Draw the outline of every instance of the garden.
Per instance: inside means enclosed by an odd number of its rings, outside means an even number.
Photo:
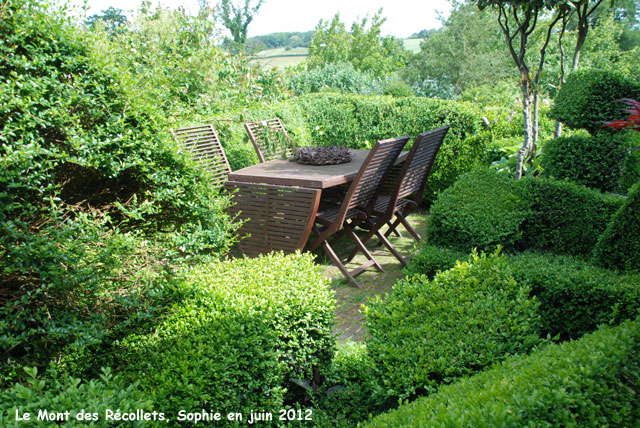
[[[444,25],[422,41],[419,53],[406,52],[396,38],[380,36],[381,14],[354,24],[349,32],[339,18],[319,24],[310,40],[307,62],[280,70],[255,66],[241,36],[221,46],[219,11],[204,4],[196,16],[144,3],[130,22],[95,18],[81,23],[67,10],[45,0],[11,0],[0,5],[0,401],[0,426],[225,427],[256,425],[268,427],[637,427],[640,422],[640,131],[640,39],[638,2],[514,2],[482,1],[456,2]],[[273,252],[250,258],[236,254],[238,222],[229,212],[231,196],[209,185],[210,175],[175,142],[170,130],[205,123],[214,124],[233,172],[259,162],[242,123],[278,117],[299,146],[346,146],[351,149],[371,149],[378,140],[450,126],[428,178],[419,212],[409,218],[422,237],[418,244],[404,236],[390,238],[410,261],[387,274],[367,273],[357,297],[343,279],[328,276],[330,262],[321,251]],[[344,307],[356,308],[357,334],[345,334],[339,315]],[[510,39],[523,55],[512,57],[503,36],[516,28],[522,32]],[[469,52],[450,55],[445,47],[453,42],[471,46]],[[517,27],[507,25],[510,16],[523,19]]]

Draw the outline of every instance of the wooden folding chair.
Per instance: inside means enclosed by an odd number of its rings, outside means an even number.
[[[434,130],[419,134],[416,139],[395,180],[395,184],[391,193],[377,195],[371,214],[364,220],[369,231],[361,240],[364,244],[375,234],[385,246],[402,264],[406,265],[405,259],[400,255],[387,238],[401,223],[413,237],[419,241],[420,237],[413,227],[407,222],[406,217],[421,204],[428,177],[437,154],[448,131],[450,126],[445,126]],[[384,235],[380,233],[380,228],[386,224],[390,226]],[[353,251],[346,260],[350,260],[356,255],[357,251]],[[416,195],[412,199],[406,198],[412,194]],[[395,221],[390,223],[395,215]]]
[[[202,125],[200,126],[188,127],[176,129],[171,131],[175,139],[179,142],[195,161],[199,163],[211,173],[211,185],[217,188],[222,187],[227,180],[227,176],[231,171],[229,164],[219,139],[213,125]]]
[[[314,221],[313,231],[316,236],[315,240],[308,244],[308,249],[312,251],[321,246],[332,261],[337,266],[341,273],[359,287],[361,287],[355,277],[369,267],[373,266],[379,271],[384,271],[354,232],[351,223],[357,224],[367,219],[368,210],[372,209],[382,183],[409,138],[408,136],[380,141],[376,144],[369,154],[347,192],[341,205],[329,204],[320,207]],[[344,266],[332,247],[346,233],[356,244],[356,252],[361,251],[368,260],[362,265],[351,271]],[[330,245],[327,239],[338,232]]]
[[[294,154],[293,150],[294,146],[283,125],[280,118],[275,118],[258,122],[246,122],[244,126],[247,133],[254,146],[255,150],[260,161],[262,163],[275,159],[290,158]]]

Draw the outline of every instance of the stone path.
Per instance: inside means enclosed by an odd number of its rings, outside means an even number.
[[[318,260],[324,264],[325,271],[332,279],[332,286],[335,292],[337,302],[334,332],[337,336],[338,342],[343,343],[349,340],[358,341],[363,340],[366,334],[365,321],[360,308],[371,298],[375,296],[382,296],[390,291],[396,280],[403,276],[401,265],[384,246],[376,246],[377,239],[373,238],[367,246],[375,258],[382,266],[385,272],[378,272],[373,266],[357,277],[364,288],[359,289],[343,278],[338,269],[327,260]],[[390,239],[395,248],[405,257],[409,255],[416,243],[400,225],[401,237],[394,237]],[[411,224],[420,234],[424,236],[427,216],[421,213],[415,213],[407,218]],[[344,238],[338,245],[337,251],[343,259],[354,245],[348,238]],[[363,263],[367,259],[360,253],[346,268],[352,269]]]

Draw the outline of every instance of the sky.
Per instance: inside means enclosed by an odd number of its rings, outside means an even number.
[[[321,0],[317,1],[301,0],[265,0],[248,29],[248,37],[278,32],[300,32],[313,30],[320,19],[329,20],[339,11],[341,19],[349,27],[358,17],[363,18],[367,13],[371,16],[381,8],[383,9],[382,16],[388,18],[382,28],[382,35],[393,35],[400,38],[405,38],[423,29],[437,28],[441,26],[438,16],[438,12],[448,15],[450,5],[447,0],[392,0]],[[86,0],[88,8],[87,16],[97,14],[111,6],[129,13],[129,17],[139,6],[142,0]],[[176,8],[182,5],[189,12],[196,13],[198,9],[198,0],[152,0],[153,5],[160,4],[164,7]],[[74,4],[79,5],[85,0],[72,0]],[[217,0],[209,0],[211,4],[216,4]],[[245,0],[233,0],[238,4]]]

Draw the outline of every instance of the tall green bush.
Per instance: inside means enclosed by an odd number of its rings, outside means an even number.
[[[620,110],[619,100],[623,98],[632,98],[637,99],[640,95],[640,83],[616,71],[596,70],[580,70],[570,74],[556,98],[550,114],[554,118],[564,123],[571,128],[588,130],[592,135],[599,131],[608,132],[601,129],[604,122],[620,118],[622,114]]]
[[[615,328],[606,327],[579,340],[561,345],[550,345],[527,356],[516,356],[485,372],[443,388],[436,394],[415,401],[387,414],[379,416],[365,426],[370,428],[435,427],[502,427],[509,428],[553,426],[598,427],[635,427],[640,419],[640,401],[637,396],[637,387],[640,382],[640,323],[636,319]]]
[[[28,365],[45,365],[49,359],[60,356],[66,347],[80,348],[99,341],[137,319],[154,313],[164,300],[162,283],[172,270],[167,268],[185,255],[214,254],[226,250],[232,226],[223,211],[227,201],[207,186],[206,175],[174,150],[162,110],[131,90],[129,77],[95,58],[85,36],[62,12],[55,11],[44,2],[16,0],[2,6],[0,57],[4,58],[0,65],[0,288],[0,343],[5,359],[15,359]]]
[[[204,265],[193,270],[182,285],[191,297],[171,308],[153,333],[143,335],[132,335],[124,340],[118,358],[124,369],[135,379],[142,372],[148,374],[140,383],[153,398],[156,407],[176,415],[179,410],[198,411],[202,408],[211,408],[221,412],[241,412],[248,415],[251,410],[276,411],[281,408],[292,378],[312,380],[313,366],[324,367],[329,363],[333,349],[333,296],[323,275],[309,254],[285,256],[274,254],[253,259],[243,258]]]
[[[640,271],[640,182],[631,189],[627,198],[617,212],[613,216],[605,231],[600,237],[594,251],[594,258],[598,263],[610,268],[626,270]]]
[[[312,94],[297,98],[292,101],[301,106],[307,117],[308,128],[314,145],[345,145],[351,148],[362,149],[370,148],[378,140],[401,135],[415,135],[445,125],[450,125],[451,128],[438,154],[424,195],[430,202],[437,193],[451,185],[459,175],[470,170],[483,156],[486,142],[481,136],[483,129],[480,112],[471,104],[416,97],[393,98],[384,96],[372,97],[353,95],[325,94]]]
[[[541,320],[538,314],[538,301],[529,297],[530,290],[513,279],[504,256],[495,254],[475,256],[468,262],[461,263],[453,269],[438,273],[432,281],[421,275],[412,276],[395,284],[393,290],[384,300],[378,299],[365,308],[368,332],[367,349],[376,366],[376,372],[382,387],[382,395],[390,400],[404,399],[434,392],[442,384],[450,383],[461,377],[478,371],[515,353],[526,352],[542,341],[539,336]]]

